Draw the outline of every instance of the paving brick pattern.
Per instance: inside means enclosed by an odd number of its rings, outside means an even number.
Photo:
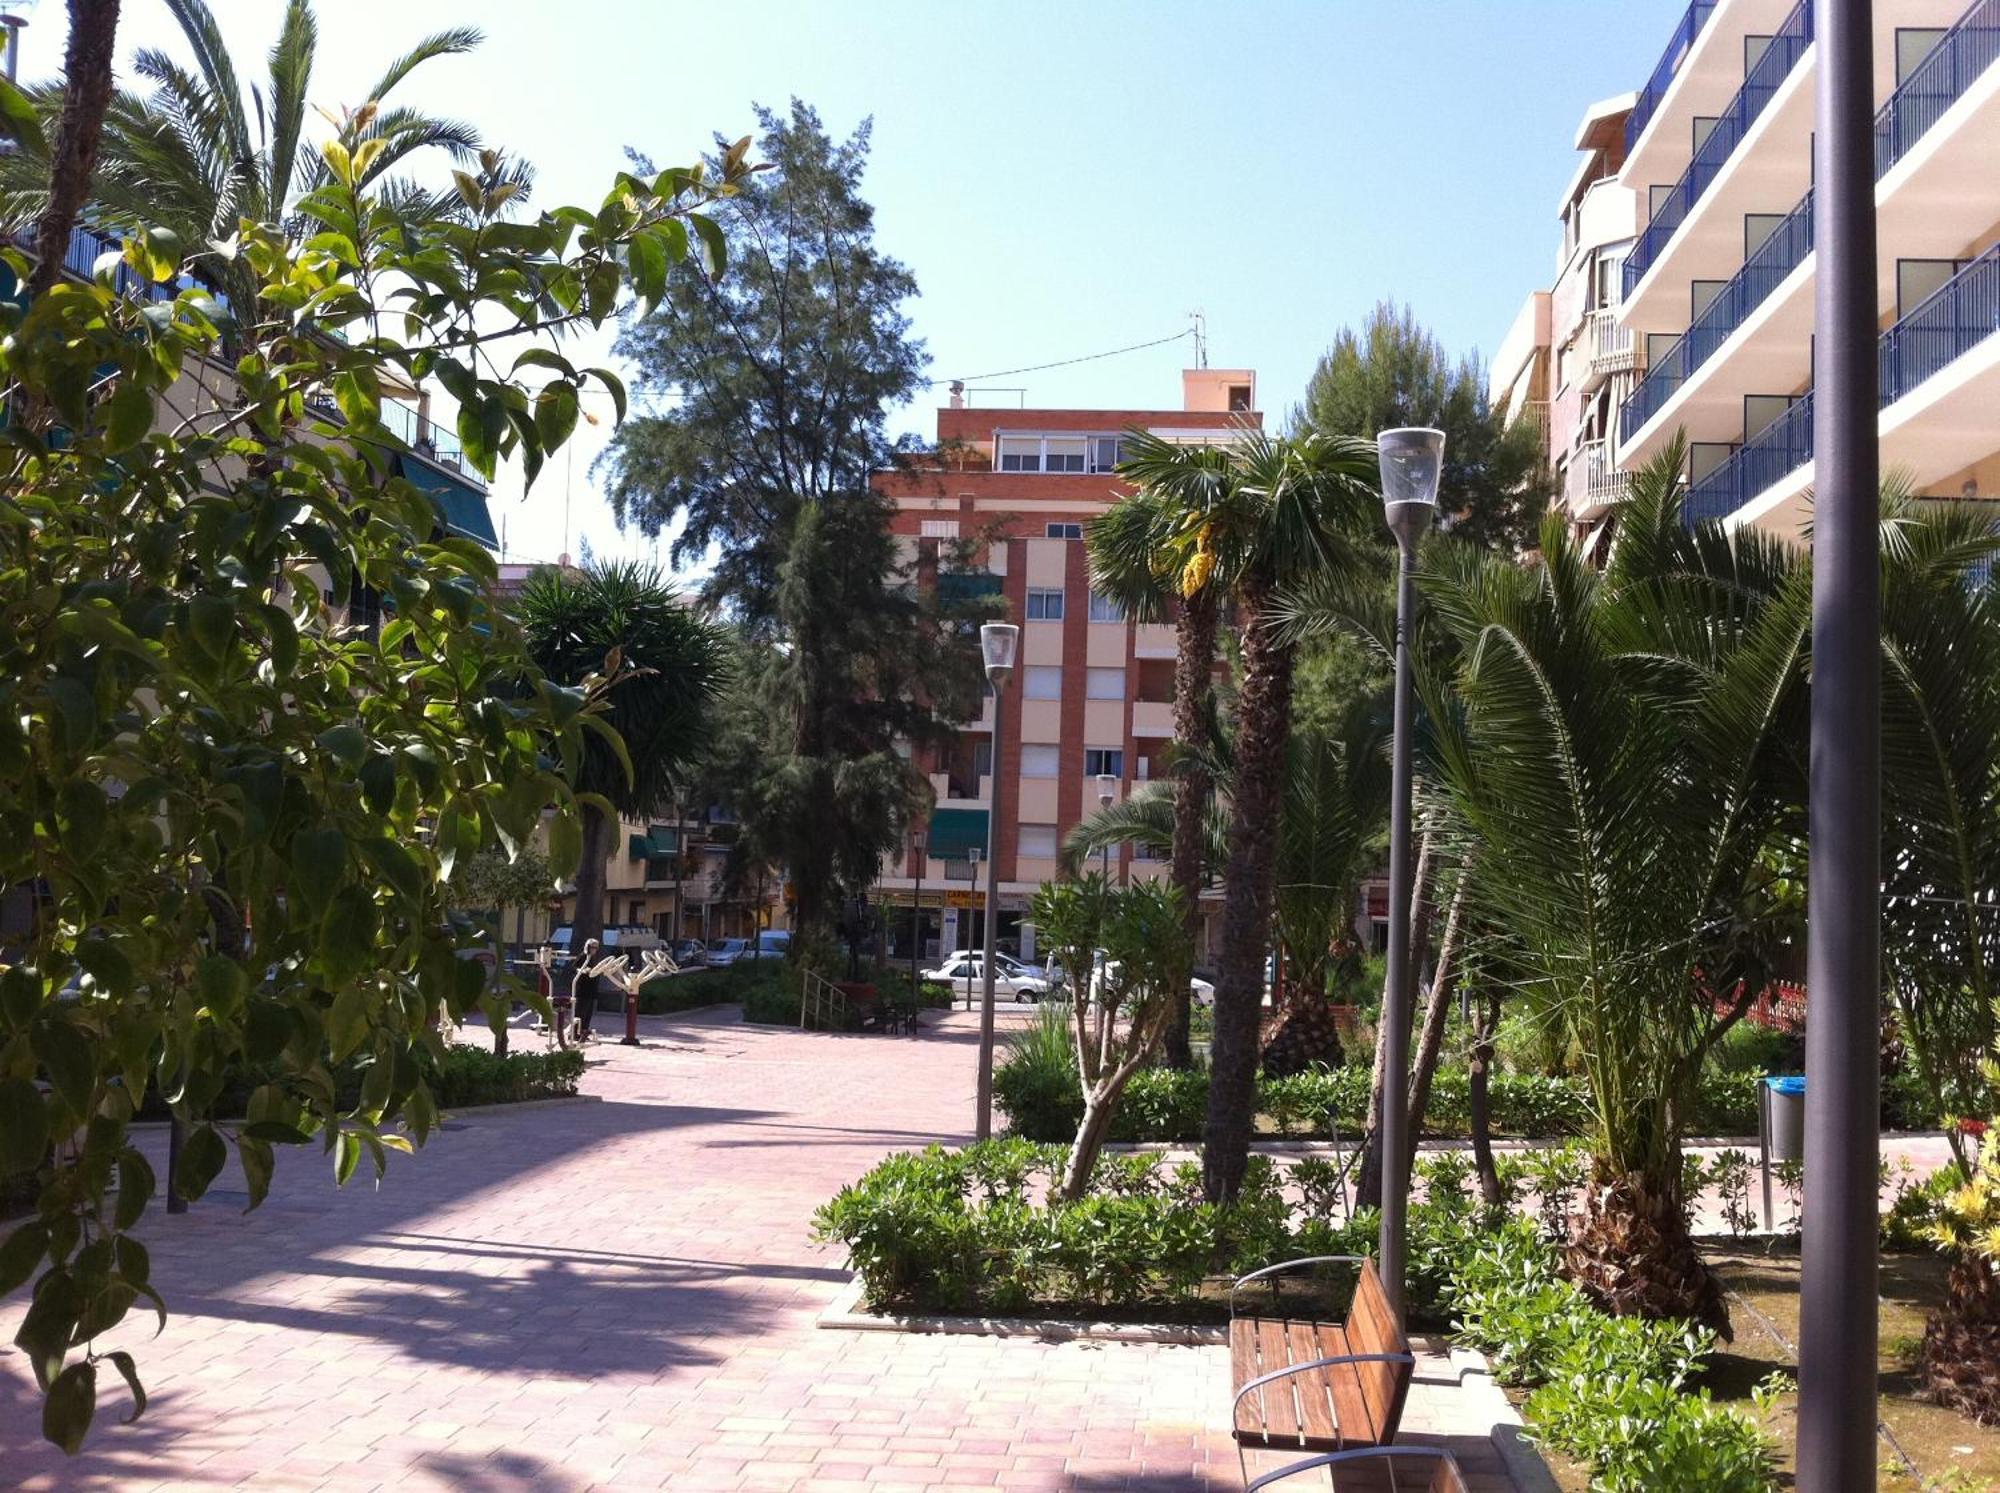
[[[1237,1459],[1227,1437],[1228,1363],[1221,1347],[1070,1343],[821,1330],[814,1321],[846,1280],[839,1258],[807,1237],[813,1207],[890,1150],[966,1138],[976,1037],[965,1014],[933,1020],[920,1037],[826,1036],[742,1026],[730,1010],[645,1021],[643,1048],[596,1044],[584,1089],[598,1101],[468,1113],[414,1158],[396,1157],[381,1188],[355,1181],[340,1195],[317,1152],[285,1157],[267,1205],[242,1216],[241,1178],[228,1175],[185,1217],[149,1216],[146,1235],[173,1317],[156,1340],[135,1315],[112,1343],[135,1350],[154,1402],[138,1425],[121,1427],[123,1388],[107,1393],[84,1453],[67,1461],[38,1438],[39,1401],[13,1337],[23,1303],[0,1310],[0,1488],[137,1492],[158,1488],[558,1490],[954,1489],[1185,1490],[1237,1486]],[[1452,1427],[1448,1368],[1428,1360],[1411,1404],[1411,1425],[1464,1451],[1478,1493],[1511,1489],[1480,1428]]]

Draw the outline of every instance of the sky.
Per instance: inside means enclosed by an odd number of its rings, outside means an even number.
[[[473,22],[486,34],[477,53],[427,64],[396,98],[472,122],[488,141],[536,163],[538,204],[596,203],[632,146],[662,164],[692,161],[714,136],[753,132],[752,104],[804,98],[837,135],[873,118],[873,155],[863,188],[876,209],[878,246],[912,268],[921,292],[911,311],[939,383],[932,396],[892,414],[891,430],[931,436],[944,380],[1077,358],[1186,333],[1194,310],[1205,314],[1210,364],[1256,369],[1262,408],[1282,419],[1335,335],[1387,297],[1407,303],[1453,353],[1493,350],[1528,292],[1555,275],[1558,199],[1577,166],[1573,135],[1588,103],[1642,86],[1685,0],[1244,0],[1231,6],[1164,0],[761,0],[755,5],[652,0],[321,1],[314,104],[355,105],[388,61],[433,29]],[[608,403],[526,494],[518,472],[501,472],[490,502],[510,559],[551,559],[567,551],[666,557],[664,547],[616,527],[591,463],[610,432]],[[1193,343],[1183,341],[984,383],[978,404],[1174,408]],[[258,78],[278,20],[278,0],[210,0],[245,82]],[[124,0],[120,60],[144,45],[189,55],[162,0]],[[66,7],[42,0],[23,39],[22,79],[59,71]],[[609,353],[609,336],[571,353]]]

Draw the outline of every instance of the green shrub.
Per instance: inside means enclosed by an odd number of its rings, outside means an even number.
[[[1053,1003],[1040,1006],[1033,1022],[1007,1039],[1005,1054],[994,1073],[994,1101],[1010,1118],[1012,1131],[1030,1141],[1066,1143],[1074,1138],[1083,1113],[1083,1100],[1066,1009]],[[1137,1074],[1125,1097],[1129,1104],[1132,1090],[1147,1074]]]
[[[1771,1445],[1755,1419],[1735,1408],[1713,1403],[1706,1388],[1693,1393],[1679,1383],[1635,1373],[1606,1377],[1584,1373],[1544,1385],[1529,1397],[1524,1407],[1534,1438],[1586,1463],[1592,1469],[1591,1488],[1606,1493],[1763,1493],[1778,1486]],[[1763,1414],[1782,1387],[1769,1381],[1757,1390],[1752,1403]]]
[[[1730,1027],[1712,1050],[1708,1061],[1719,1071],[1726,1073],[1750,1073],[1756,1075],[1802,1072],[1803,1038],[1742,1019]]]
[[[1756,1135],[1759,1123],[1759,1089],[1763,1075],[1753,1071],[1724,1071],[1711,1067],[1704,1069],[1699,1080],[1692,1123],[1694,1134],[1715,1136]]]
[[[1111,1138],[1122,1141],[1172,1142],[1200,1135],[1205,1117],[1209,1077],[1205,1071],[1154,1068],[1138,1071],[1129,1082],[1112,1117]]]
[[[1933,1231],[1943,1216],[1946,1200],[1966,1183],[1964,1170],[1956,1160],[1950,1160],[1921,1181],[1914,1181],[1905,1162],[1903,1175],[1896,1178],[1896,1192],[1890,1209],[1881,1218],[1881,1243],[1886,1248],[1928,1248],[1934,1245]]]
[[[500,1058],[484,1047],[457,1044],[448,1048],[430,1077],[433,1095],[439,1107],[446,1109],[574,1096],[586,1064],[580,1049],[516,1052]]]

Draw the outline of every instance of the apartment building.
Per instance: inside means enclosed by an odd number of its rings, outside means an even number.
[[[1628,473],[1686,434],[1689,514],[1803,539],[1808,531],[1813,473],[1813,310],[1812,142],[1817,55],[1809,0],[1694,0],[1673,30],[1654,72],[1623,114],[1615,176],[1639,211],[1616,278],[1614,312],[1641,369],[1606,432],[1610,467]],[[1941,500],[1991,499],[2000,485],[2000,171],[2000,0],[1876,0],[1874,51],[1881,465],[1921,495]]]
[[[919,467],[876,473],[875,488],[894,504],[893,532],[922,584],[1004,598],[1009,619],[1022,625],[1020,666],[1006,693],[1007,718],[998,770],[1005,777],[1005,810],[992,841],[1001,879],[997,942],[1033,960],[1034,931],[1022,917],[1036,888],[1056,877],[1061,839],[1109,793],[1114,802],[1164,773],[1162,754],[1172,736],[1173,628],[1167,623],[1135,623],[1090,588],[1084,527],[1128,489],[1113,477],[1123,434],[1134,427],[1187,442],[1221,442],[1261,419],[1251,370],[1202,368],[1183,371],[1181,408],[1096,410],[972,408],[958,391],[936,417],[937,454]],[[993,781],[993,698],[944,748],[918,747],[917,766],[930,777],[937,805],[900,854],[885,864],[872,896],[885,918],[892,956],[909,957],[913,924],[926,955],[979,944]],[[1123,846],[1112,858],[1113,878],[1162,877],[1168,865]]]

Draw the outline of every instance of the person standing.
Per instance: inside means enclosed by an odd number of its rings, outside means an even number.
[[[599,947],[598,940],[586,940],[583,951],[576,963],[572,987],[576,1040],[580,1043],[592,1039],[591,1026],[597,1000],[597,976],[592,973]]]

